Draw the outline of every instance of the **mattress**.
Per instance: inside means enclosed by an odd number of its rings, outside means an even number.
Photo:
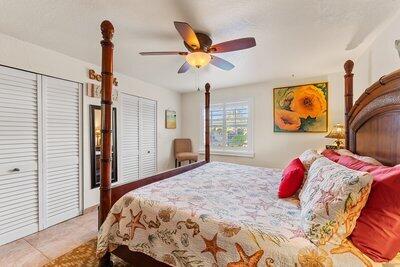
[[[107,250],[112,251],[120,245],[127,245],[130,250],[146,254],[161,262],[174,266],[365,266],[380,265],[373,262],[346,240],[339,244],[329,243],[323,246],[317,247],[306,238],[300,227],[301,222],[299,202],[297,198],[278,199],[277,190],[281,177],[281,170],[217,162],[213,162],[192,170],[159,182],[141,188],[128,193],[115,203],[99,232],[97,254],[101,257]]]

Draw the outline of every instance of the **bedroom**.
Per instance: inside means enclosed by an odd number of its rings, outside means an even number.
[[[276,1],[152,1],[152,8],[140,1],[113,3],[106,1],[1,1],[0,20],[0,145],[2,153],[0,160],[0,266],[85,266],[110,265],[110,256],[113,263],[139,266],[346,266],[378,266],[399,264],[399,208],[397,202],[399,151],[399,72],[400,59],[396,40],[400,39],[400,1]],[[214,45],[245,37],[245,49],[223,53],[217,49],[239,50],[237,46],[215,46],[201,54],[210,62],[201,68],[189,67],[185,73],[176,73],[191,60],[185,54],[166,56],[141,56],[139,52],[162,51],[178,51],[191,55],[198,50],[186,45],[192,41],[180,29],[188,26],[212,39]],[[346,148],[363,156],[372,157],[388,167],[366,166],[355,154],[339,155],[330,150],[315,156],[315,164],[304,160],[311,149],[321,151],[338,137]],[[302,169],[301,181],[288,180],[293,197],[277,198],[283,170],[297,157],[297,170]],[[190,139],[195,162],[175,169],[174,139]],[[315,215],[320,223],[334,220],[339,227],[319,229],[320,233],[333,228],[326,240],[316,240],[310,228],[310,218]],[[306,115],[293,103],[307,93],[312,94],[311,105],[318,104],[317,115]],[[348,185],[326,184],[334,178],[344,183],[346,179],[324,169],[334,168],[358,178]],[[338,187],[351,195],[351,201],[343,196],[315,200],[317,188],[339,194]],[[384,220],[370,230],[375,234],[365,236],[365,227],[372,227],[377,214]],[[335,209],[339,206],[345,208],[346,222]],[[196,37],[201,49],[207,37]],[[210,94],[205,98],[205,83],[210,83]],[[103,24],[103,37],[99,26],[105,19],[111,22]],[[382,188],[391,183],[382,198]],[[96,257],[96,237],[100,234]],[[229,62],[220,65],[218,57]],[[333,139],[324,137],[336,131]],[[97,208],[100,202],[100,215],[97,221]],[[376,198],[384,203],[375,207]],[[101,230],[96,227],[105,221]]]

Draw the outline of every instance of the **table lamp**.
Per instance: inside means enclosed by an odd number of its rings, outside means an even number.
[[[336,148],[340,148],[342,144],[342,143],[341,139],[345,139],[345,133],[344,126],[340,124],[335,124],[327,136],[324,137],[329,138],[335,139],[334,143],[335,143]]]

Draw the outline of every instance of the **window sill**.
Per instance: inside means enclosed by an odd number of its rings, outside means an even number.
[[[253,158],[254,156],[254,152],[252,151],[244,151],[226,150],[211,150],[210,153],[212,155],[229,156],[240,157],[244,157]],[[205,151],[203,150],[199,150],[199,154],[205,154]]]

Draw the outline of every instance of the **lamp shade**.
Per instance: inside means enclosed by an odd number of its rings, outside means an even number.
[[[329,133],[329,134],[325,136],[326,138],[341,139],[345,139],[345,133],[344,126],[340,124],[337,124],[333,126],[333,127]]]
[[[197,67],[195,68],[200,68],[206,65],[210,62],[211,58],[210,54],[203,52],[192,52],[194,53],[189,53],[186,57],[186,61],[192,66]]]

